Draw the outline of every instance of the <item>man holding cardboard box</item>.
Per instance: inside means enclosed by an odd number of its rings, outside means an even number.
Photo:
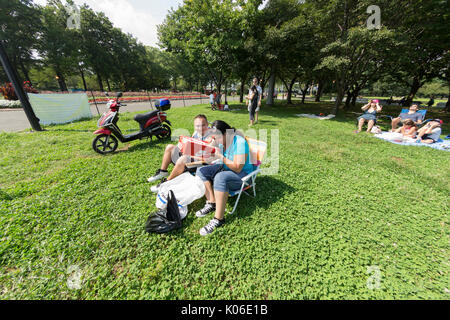
[[[185,164],[191,161],[190,157],[181,153],[177,145],[168,144],[166,147],[162,161],[161,166],[152,177],[148,178],[148,182],[153,182],[163,179],[158,185],[152,187],[150,191],[157,193],[160,186],[165,181],[173,179],[188,170]],[[194,119],[194,128],[195,132],[192,136],[192,138],[200,140],[206,140],[208,133],[208,123],[207,119],[205,115],[199,114]],[[167,169],[172,162],[174,166],[170,176]],[[196,168],[193,168],[193,169],[195,173]]]

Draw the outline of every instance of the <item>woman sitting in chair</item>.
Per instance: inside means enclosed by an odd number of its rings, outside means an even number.
[[[376,116],[377,112],[381,112],[382,108],[379,104],[379,100],[371,100],[370,102],[361,108],[364,112],[364,114],[359,117],[358,118],[358,130],[355,131],[355,133],[358,133],[362,131],[362,128],[366,120],[368,124],[367,132],[371,132],[372,129],[376,121]]]
[[[219,151],[210,161],[219,159],[221,163],[202,167],[197,169],[196,175],[201,178],[205,185],[206,190],[205,195],[207,201],[203,209],[196,212],[196,217],[203,217],[215,210],[215,216],[207,225],[200,230],[200,234],[203,236],[210,234],[218,227],[222,226],[225,222],[224,216],[226,204],[230,191],[239,190],[242,184],[242,178],[253,172],[254,168],[250,161],[250,153],[249,146],[242,134],[223,121],[217,120],[212,125],[212,132],[210,135],[220,149],[224,150],[223,154]]]

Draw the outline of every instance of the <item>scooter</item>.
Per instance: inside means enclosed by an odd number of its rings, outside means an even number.
[[[140,124],[140,131],[127,135],[123,135],[117,124],[119,117],[119,108],[126,105],[119,102],[119,98],[123,95],[120,91],[114,99],[109,100],[107,104],[109,111],[105,112],[98,121],[97,127],[101,128],[93,133],[98,136],[93,140],[92,145],[95,152],[102,154],[108,154],[114,152],[118,146],[118,140],[123,143],[139,139],[156,137],[160,140],[171,136],[171,124],[167,117],[166,111],[170,109],[171,105],[169,99],[161,99],[154,104],[157,110],[142,114],[138,114],[133,119]]]

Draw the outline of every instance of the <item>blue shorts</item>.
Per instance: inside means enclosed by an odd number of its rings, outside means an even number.
[[[242,185],[242,181],[241,178],[246,177],[244,176],[249,175],[243,170],[238,174],[233,171],[228,170],[224,170],[222,164],[217,164],[197,168],[196,174],[203,182],[209,181],[213,183],[213,189],[222,192],[239,191]]]

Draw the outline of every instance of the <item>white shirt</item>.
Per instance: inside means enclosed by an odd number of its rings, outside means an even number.
[[[258,99],[262,97],[262,88],[258,85],[257,84],[256,88],[258,92],[259,96],[259,98]],[[248,92],[249,96],[252,92],[251,87],[249,89],[249,94]],[[249,104],[250,106],[251,102],[249,99]]]
[[[206,132],[205,131],[203,136],[200,136],[200,135],[196,130],[192,136],[192,138],[197,139],[204,141],[207,139],[210,134],[210,130],[209,129],[211,128],[208,128]]]

